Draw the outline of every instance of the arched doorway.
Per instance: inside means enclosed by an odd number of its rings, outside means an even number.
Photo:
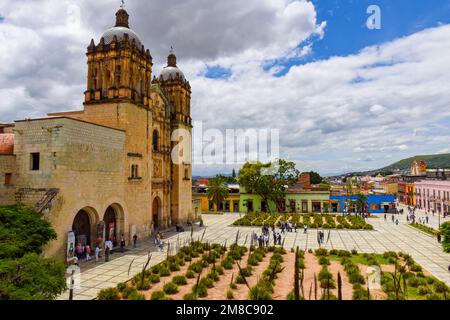
[[[105,238],[106,240],[110,240],[112,241],[114,246],[118,245],[117,244],[118,222],[119,218],[118,214],[113,206],[110,206],[106,209],[103,220],[105,224]]]
[[[82,209],[76,215],[73,222],[72,227],[73,233],[74,231],[76,244],[81,243],[82,246],[85,246],[87,244],[91,244],[91,239],[92,225],[91,220],[89,214],[86,210]]]
[[[159,198],[160,197],[155,197],[152,203],[152,216],[153,226],[155,229],[160,227],[160,220],[161,202]]]

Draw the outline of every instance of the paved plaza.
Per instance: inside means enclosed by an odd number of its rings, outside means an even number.
[[[400,225],[394,225],[389,216],[386,222],[381,214],[368,220],[374,227],[375,231],[335,230],[330,230],[330,238],[325,247],[329,249],[343,249],[350,250],[355,249],[362,253],[382,253],[388,251],[405,252],[411,255],[415,260],[436,277],[450,285],[450,273],[448,269],[450,262],[450,254],[444,253],[435,238],[406,225],[406,215],[399,215]],[[147,259],[148,252],[152,253],[151,266],[165,260],[167,252],[161,252],[155,247],[150,239],[142,240],[137,249],[129,249],[124,253],[114,253],[109,262],[90,262],[81,264],[81,275],[80,286],[74,292],[74,299],[81,300],[94,299],[99,291],[104,288],[112,287],[131,278],[140,271]],[[239,244],[250,244],[250,237],[253,232],[261,233],[260,228],[230,226],[232,222],[239,218],[239,214],[227,214],[223,215],[203,215],[206,228],[195,227],[193,234],[194,240],[200,239],[204,234],[203,240],[213,243],[225,243],[230,244],[234,242],[239,231]],[[287,233],[284,242],[284,248],[290,248],[298,246],[303,249],[315,248],[319,246],[317,240],[317,230],[310,230],[305,235],[301,229],[296,233]],[[191,232],[187,231],[179,234],[173,232],[166,234],[165,249],[170,241],[172,248],[190,238]],[[69,293],[65,292],[58,299],[68,299]],[[324,238],[328,237],[327,230]]]

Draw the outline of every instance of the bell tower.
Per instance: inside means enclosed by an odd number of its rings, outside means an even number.
[[[171,204],[171,219],[173,223],[185,222],[192,213],[192,157],[191,153],[192,147],[192,121],[190,109],[191,93],[191,88],[183,73],[177,66],[177,58],[172,47],[166,60],[168,66],[164,67],[159,77],[153,79],[153,83],[159,85],[165,94],[169,102],[170,110],[170,128],[172,140],[171,151],[172,149],[171,172],[172,181]]]
[[[85,104],[90,104],[110,102],[131,102],[149,107],[150,105],[149,99],[151,87],[152,67],[152,57],[148,49],[146,51],[138,36],[129,26],[129,16],[126,10],[122,8],[116,12],[116,21],[115,26],[104,32],[98,44],[92,39],[87,49],[87,60],[88,68],[87,89],[85,92]]]

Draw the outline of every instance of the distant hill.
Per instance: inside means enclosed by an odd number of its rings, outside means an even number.
[[[424,160],[427,166],[427,169],[433,169],[450,168],[450,154],[438,154],[436,155],[420,155],[401,160],[388,166],[379,169],[362,172],[355,172],[347,175],[369,175],[374,174],[380,172],[389,172],[397,170],[403,171],[410,170],[411,164],[414,160]]]

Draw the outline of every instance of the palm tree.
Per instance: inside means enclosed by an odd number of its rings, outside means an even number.
[[[208,181],[207,192],[208,199],[212,201],[216,206],[218,211],[219,211],[220,205],[229,195],[229,191],[228,187],[224,184],[224,180],[220,177],[217,177],[213,178]]]
[[[367,205],[368,199],[364,194],[359,194],[356,200],[356,206],[358,211],[361,212],[363,211],[365,206]]]

